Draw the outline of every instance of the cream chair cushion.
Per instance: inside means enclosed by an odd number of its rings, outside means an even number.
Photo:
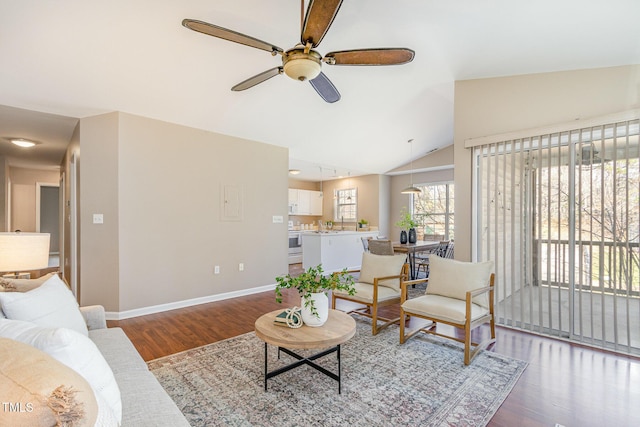
[[[426,295],[439,295],[458,299],[464,301],[466,298],[466,292],[485,287],[489,285],[489,280],[494,267],[493,261],[479,262],[478,263],[457,261],[450,259],[446,259],[436,256],[430,256],[430,269],[428,285],[426,291]],[[489,305],[488,295],[484,294],[474,298],[473,302],[488,309]]]
[[[466,305],[465,301],[437,295],[425,295],[423,296],[407,300],[402,306],[405,311],[413,314],[422,315],[431,318],[439,319],[443,321],[460,324],[465,324],[466,309]],[[489,310],[477,304],[471,304],[471,314],[472,320],[484,316]]]
[[[339,290],[333,291],[335,294],[349,299],[366,303],[373,303],[373,294],[374,286],[371,284],[358,282],[353,285],[356,291],[355,295],[351,296],[346,292],[338,291]],[[380,302],[400,297],[400,291],[401,290],[383,286],[378,286],[378,297],[377,301]]]
[[[406,260],[406,255],[375,255],[364,251],[363,255],[360,275],[358,281],[362,283],[374,284],[374,278],[400,275],[403,266]],[[400,290],[400,279],[390,279],[378,282],[378,285],[397,290]]]

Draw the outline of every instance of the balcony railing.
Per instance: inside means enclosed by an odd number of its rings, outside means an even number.
[[[640,243],[633,242],[577,241],[574,245],[574,266],[573,277],[576,289],[614,294],[620,296],[640,296]],[[533,241],[537,249],[534,253],[532,271],[535,284],[565,287],[569,288],[571,274],[569,261],[571,254],[569,241],[565,240],[544,239]]]

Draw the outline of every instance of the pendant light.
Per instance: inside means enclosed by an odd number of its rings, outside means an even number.
[[[410,170],[411,168],[410,176],[410,181],[411,183],[409,187],[407,187],[400,192],[403,194],[420,194],[422,191],[418,188],[413,185],[413,181],[412,177],[413,171],[413,165],[412,167],[413,162],[412,147],[413,139],[409,139],[408,142],[410,144],[411,150]]]
[[[350,179],[350,170],[348,173],[348,178],[347,187],[349,190],[349,194],[347,198],[347,201],[351,202],[352,200],[351,196]]]
[[[323,196],[323,176],[322,171],[323,173],[322,166],[320,166],[320,192],[319,197],[322,198]]]

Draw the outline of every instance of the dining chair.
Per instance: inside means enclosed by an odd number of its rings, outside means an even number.
[[[433,255],[445,258],[447,253],[448,248],[451,242],[447,240],[442,240],[432,251],[425,255],[421,256],[416,256],[416,274],[419,274],[421,268],[423,268],[425,273],[425,277],[429,277],[429,258]]]
[[[372,239],[368,241],[369,252],[376,255],[394,255],[393,243],[389,240],[384,240]]]

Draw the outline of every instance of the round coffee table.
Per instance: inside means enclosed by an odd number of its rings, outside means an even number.
[[[354,319],[349,315],[341,311],[330,309],[327,322],[319,327],[312,327],[305,325],[296,329],[274,324],[275,317],[284,310],[280,309],[263,315],[255,321],[255,330],[256,336],[265,342],[264,372],[265,372],[264,382],[265,392],[267,388],[267,380],[275,376],[305,364],[338,381],[338,390],[341,394],[341,374],[340,345],[354,336],[356,331],[356,324]],[[298,360],[293,363],[268,373],[268,343],[278,347],[278,353],[283,352]],[[337,374],[330,371],[312,362],[333,352],[337,352],[338,370]],[[324,349],[328,349],[307,357],[301,356],[290,349]]]

